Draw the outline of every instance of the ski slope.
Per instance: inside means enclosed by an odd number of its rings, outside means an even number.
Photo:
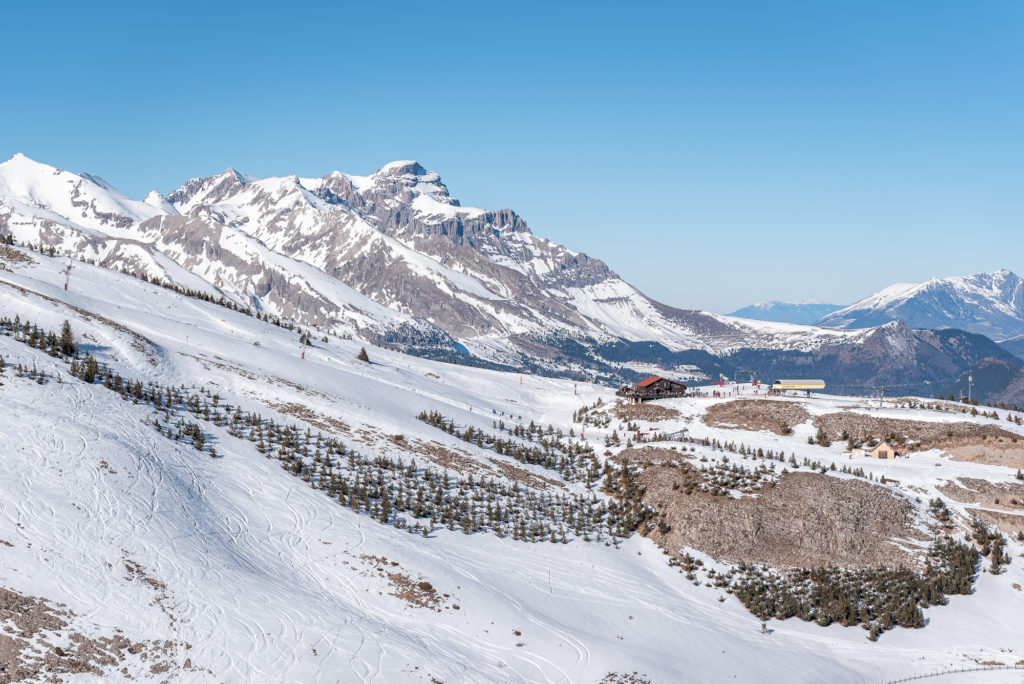
[[[132,639],[167,641],[171,672],[152,672],[147,661],[125,662],[128,671],[68,676],[73,681],[329,682],[597,682],[609,673],[639,673],[651,681],[842,682],[880,681],[993,659],[1010,662],[1024,658],[1020,640],[1022,596],[1010,584],[1024,582],[1023,562],[1016,558],[1004,576],[980,575],[974,596],[953,596],[949,606],[929,609],[927,629],[895,629],[873,644],[860,629],[772,620],[769,635],[736,599],[685,581],[652,541],[635,535],[616,547],[600,542],[527,543],[439,528],[428,538],[379,523],[332,500],[212,423],[205,424],[218,459],[156,433],[151,409],[69,376],[66,364],[0,334],[0,352],[9,366],[1,378],[0,442],[6,476],[0,479],[0,540],[0,587],[67,605],[81,630],[121,630]],[[400,455],[386,437],[394,435],[469,451],[483,461],[483,452],[414,419],[417,412],[431,409],[486,430],[500,414],[568,428],[576,408],[613,397],[612,389],[569,380],[515,375],[438,363],[369,346],[370,365],[355,359],[363,342],[331,336],[300,353],[297,333],[100,268],[76,263],[68,293],[63,290],[63,261],[30,252],[35,264],[10,264],[0,275],[0,314],[54,330],[67,318],[84,349],[132,379],[210,389],[232,404],[284,422],[304,424],[284,407],[297,403],[347,426],[341,438],[361,452]],[[369,558],[386,558],[387,567],[448,595],[438,612],[393,597],[394,586]],[[693,420],[712,400],[677,399],[668,404],[684,412],[680,422],[697,435],[728,435]],[[895,474],[924,488],[935,486],[932,462],[908,461],[871,467],[927,470],[929,475]],[[1004,468],[944,462],[941,469],[990,478],[1010,479]],[[15,364],[42,369],[53,379],[41,385],[12,371]],[[804,445],[796,454],[842,459],[838,446],[829,451]],[[780,436],[754,432],[744,440],[767,446]],[[604,431],[596,429],[587,437],[603,450]],[[985,681],[1019,681],[997,671]],[[836,397],[820,410],[854,402]],[[1012,540],[1008,549],[1017,557],[1022,547]],[[518,466],[538,474],[551,474],[535,466]]]

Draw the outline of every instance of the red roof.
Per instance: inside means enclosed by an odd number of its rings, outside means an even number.
[[[646,387],[651,385],[658,381],[664,379],[659,376],[649,376],[649,377],[637,383],[636,382],[636,387]]]

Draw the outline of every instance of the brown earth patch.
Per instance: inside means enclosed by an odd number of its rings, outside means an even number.
[[[911,567],[917,564],[915,556],[889,541],[895,539],[925,539],[914,527],[913,509],[909,502],[892,494],[887,488],[858,480],[838,478],[818,473],[785,473],[758,495],[739,498],[711,494],[686,486],[687,480],[702,475],[688,465],[650,465],[637,475],[638,482],[646,487],[644,501],[665,515],[663,520],[671,527],[666,534],[656,529],[650,534],[657,543],[673,553],[686,546],[730,562],[767,564],[773,567]]]
[[[165,583],[153,577],[137,562],[129,558],[125,551],[124,564],[127,573],[126,580],[130,582],[140,581],[155,592],[153,601],[167,617],[172,625],[178,620],[170,609],[168,588]]]
[[[1024,513],[1024,483],[993,483],[984,479],[962,477],[937,487],[939,492],[960,503],[976,504],[988,508],[993,508],[1004,511]]]
[[[443,468],[466,474],[473,472],[478,473],[490,473],[489,469],[479,461],[469,457],[463,453],[456,452],[435,441],[426,442],[419,440],[413,440],[406,449],[415,454],[424,456],[435,464]]]
[[[1024,468],[1024,439],[1016,443],[1011,443],[989,440],[983,443],[966,446],[951,447],[947,450],[953,460],[999,466],[1016,469]]]
[[[33,258],[9,245],[4,244],[0,244],[0,261],[12,264],[33,264],[37,263]]]
[[[333,417],[315,412],[306,406],[296,403],[276,403],[268,402],[269,406],[280,413],[298,418],[310,425],[330,434],[350,434],[351,430],[347,424],[340,420]]]
[[[652,465],[664,465],[674,461],[680,463],[686,462],[686,455],[670,448],[648,446],[627,448],[612,456],[608,460],[614,464],[621,465],[627,463],[644,467],[648,467]]]
[[[995,450],[1007,455],[1016,455],[1024,464],[1024,441],[1019,435],[994,425],[973,423],[965,421],[949,422],[938,422],[884,418],[853,412],[841,412],[813,417],[813,424],[834,439],[840,439],[844,432],[858,439],[869,437],[880,439],[892,434],[920,444],[914,450],[942,449],[949,452],[959,460],[970,460],[966,458],[958,458],[957,454],[972,453],[978,449],[977,462],[990,463],[984,451]]]
[[[552,486],[557,487],[562,489],[566,489],[566,485],[562,482],[542,476],[534,474],[524,469],[509,463],[493,458],[489,458],[490,463],[505,477],[513,482],[527,486],[536,489],[547,489]]]
[[[422,578],[416,579],[403,572],[399,563],[389,560],[382,556],[362,555],[358,557],[372,568],[378,575],[386,579],[391,585],[393,590],[389,594],[404,601],[411,606],[432,610],[439,612],[449,607],[447,599],[451,597],[446,594],[440,594],[431,583]],[[451,608],[458,609],[458,605]]]
[[[171,642],[155,642],[156,646],[142,642],[133,642],[115,631],[112,636],[87,637],[69,626],[75,615],[64,607],[55,607],[44,599],[22,595],[0,587],[0,623],[6,624],[5,632],[0,634],[0,675],[4,682],[37,681],[62,681],[62,675],[86,673],[96,676],[113,674],[112,669],[132,657],[154,660],[154,664],[169,670],[171,665],[166,658],[175,645]]]
[[[1004,534],[1015,537],[1019,533],[1024,533],[1024,515],[1012,513],[991,511],[979,508],[967,507],[965,510],[973,517],[975,517],[988,526],[993,526],[1000,530]]]
[[[742,399],[711,405],[702,418],[708,426],[756,431],[769,429],[777,434],[789,434],[787,430],[806,421],[810,416],[802,404],[796,402],[764,399]]]
[[[626,673],[608,672],[597,684],[651,684],[651,680],[646,676],[635,671],[631,673]]]
[[[649,422],[656,422],[678,418],[680,414],[677,410],[649,402],[639,403],[627,403],[619,401],[613,408],[614,415],[623,420],[643,420]]]

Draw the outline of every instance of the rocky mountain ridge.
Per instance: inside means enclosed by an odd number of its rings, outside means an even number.
[[[0,235],[120,270],[228,299],[256,311],[414,352],[500,367],[590,375],[618,382],[638,375],[624,364],[649,363],[667,369],[697,361],[701,369],[732,372],[750,359],[762,364],[763,371],[791,375],[814,358],[833,358],[836,381],[854,387],[869,384],[883,367],[913,367],[925,360],[953,379],[964,368],[951,359],[960,351],[898,327],[846,330],[750,320],[675,308],[652,300],[627,283],[601,261],[535,235],[515,211],[463,207],[436,175],[414,161],[394,162],[365,177],[335,171],[318,178],[287,176],[258,179],[233,169],[208,177],[190,179],[165,197],[153,192],[143,202],[131,200],[94,175],[74,175],[18,155],[0,165]],[[986,340],[958,341],[972,348],[968,356],[999,355]],[[920,389],[925,378],[918,372],[911,381]]]
[[[919,284],[894,284],[856,303],[827,315],[817,321],[818,325],[850,329],[871,327],[895,320],[903,320],[913,328],[936,329],[954,328],[985,335],[998,342],[1024,335],[1024,280],[1009,270],[1003,269],[994,272],[944,278],[934,278]]]

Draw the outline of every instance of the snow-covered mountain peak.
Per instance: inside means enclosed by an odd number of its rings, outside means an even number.
[[[971,287],[984,290],[989,290],[997,294],[1011,292],[1020,285],[1023,280],[1009,269],[1001,269],[990,273],[982,273],[949,279],[954,282],[958,282],[965,287]]]
[[[91,229],[123,228],[160,214],[160,210],[144,202],[129,199],[101,178],[89,174],[77,175],[37,161],[19,153],[0,165],[0,205],[6,206],[11,212],[26,219],[47,221],[64,225],[72,224]]]
[[[866,303],[869,302],[874,306],[883,306],[891,302],[905,299],[922,290],[937,280],[932,279],[923,283],[895,283],[881,290],[862,301]]]
[[[998,341],[1024,333],[1024,281],[1007,268],[993,272],[943,278],[933,278],[918,284],[894,284],[852,305],[824,317],[820,322],[824,326],[854,328],[875,326],[896,319],[905,320],[911,327],[935,329],[957,328],[986,335]]]
[[[684,359],[670,355],[697,350],[719,356],[747,349],[806,354],[828,349],[850,350],[869,337],[868,331],[828,330],[794,323],[764,322],[675,309],[652,300],[617,276],[604,262],[532,234],[523,219],[509,209],[491,211],[459,206],[437,174],[412,161],[394,162],[365,177],[332,172],[315,179],[292,174],[257,179],[230,168],[214,176],[191,179],[165,198],[151,192],[144,202],[132,202],[102,181],[67,173],[18,156],[0,166],[0,234],[12,234],[17,241],[50,246],[110,268],[175,284],[186,289],[341,334],[359,333],[368,341],[450,355],[467,353],[489,363],[520,367],[530,365],[561,371],[570,366],[616,373],[622,360],[637,354],[675,365]],[[915,340],[902,333],[898,347],[915,350]]]
[[[171,203],[161,194],[155,190],[151,190],[143,201],[147,204],[159,210],[164,214],[175,215],[179,213]]]
[[[246,185],[254,181],[254,178],[230,167],[216,176],[200,178],[191,178],[176,190],[167,196],[167,200],[181,213],[187,213],[197,206],[213,204],[237,192]]]
[[[476,218],[488,213],[476,207],[463,207],[459,201],[451,196],[440,175],[423,167],[418,161],[403,160],[388,163],[369,176],[346,176],[358,193],[367,200],[378,203],[390,208],[402,205],[411,206],[415,213],[424,223],[433,224],[456,218]]]
[[[386,164],[376,171],[373,175],[378,176],[391,175],[389,176],[410,175],[417,176],[432,175],[437,176],[437,174],[427,171],[418,161],[412,160],[397,160]]]
[[[28,182],[42,176],[58,176],[62,175],[80,177],[57,168],[35,160],[21,153],[15,153],[6,161],[0,164],[0,177],[8,181],[15,179],[21,179]]]

